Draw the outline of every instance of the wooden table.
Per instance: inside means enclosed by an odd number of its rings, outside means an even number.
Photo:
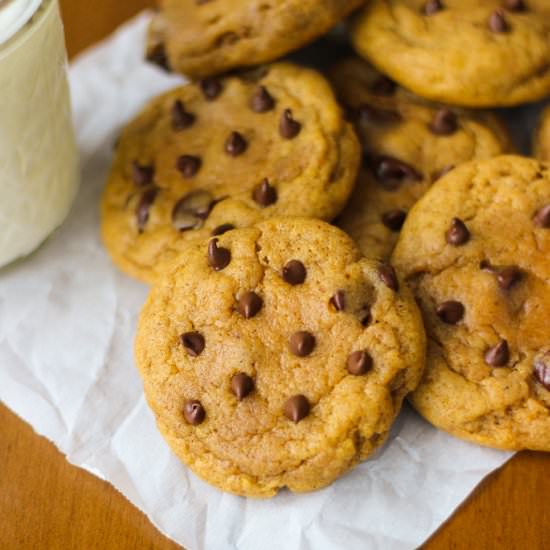
[[[108,484],[68,464],[60,453],[49,442],[33,433],[32,429],[4,407],[0,405],[0,549],[58,549],[62,550],[91,549],[174,549],[179,547],[158,533],[148,520]],[[526,452],[518,455],[502,469],[489,477],[425,546],[426,550],[451,549],[543,550],[550,547],[550,455]],[[65,21],[69,53],[73,55],[106,35],[125,19],[153,2],[145,0],[61,0]]]

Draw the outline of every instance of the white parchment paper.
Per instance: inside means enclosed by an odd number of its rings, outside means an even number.
[[[142,62],[142,48],[148,15],[142,15],[120,30],[113,38],[85,54],[73,64],[70,75],[77,131],[82,158],[83,185],[68,221],[36,254],[0,272],[0,398],[38,432],[53,441],[69,461],[112,483],[166,534],[189,550],[238,548],[243,550],[412,549],[428,538],[488,473],[503,464],[511,454],[488,450],[455,439],[433,429],[408,408],[404,410],[395,427],[390,441],[378,455],[323,491],[297,496],[284,492],[270,501],[255,501],[224,494],[202,482],[174,458],[156,430],[152,416],[143,399],[140,380],[134,368],[132,353],[136,317],[148,289],[115,271],[100,243],[98,204],[118,130],[148,98],[180,82],[177,77],[169,77]]]

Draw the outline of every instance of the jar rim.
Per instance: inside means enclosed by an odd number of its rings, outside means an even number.
[[[42,3],[42,0],[0,0],[0,45],[2,45],[14,36],[32,17],[37,11]]]

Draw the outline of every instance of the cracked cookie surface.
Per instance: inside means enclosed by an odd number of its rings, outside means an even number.
[[[159,13],[155,16],[150,27],[147,54],[149,59],[195,78],[201,78],[239,67],[256,65],[271,61],[305,45],[328,31],[353,10],[363,4],[362,0],[161,0]]]
[[[147,282],[153,281],[160,267],[191,240],[221,233],[229,228],[247,226],[273,216],[287,215],[313,217],[330,220],[341,211],[353,188],[359,164],[360,148],[353,129],[345,120],[328,83],[315,71],[284,63],[280,63],[238,76],[209,80],[175,89],[155,99],[122,132],[102,201],[102,234],[104,242],[115,263],[125,272]]]
[[[392,259],[396,268],[411,287],[422,309],[428,338],[427,366],[422,382],[410,399],[416,409],[434,425],[464,439],[497,448],[550,450],[550,221],[550,167],[534,160],[513,156],[503,156],[494,159],[464,164],[440,180],[415,206],[406,221]]]
[[[546,107],[541,116],[539,127],[538,127],[535,139],[535,156],[539,159],[545,161],[550,161],[550,107]]]
[[[348,204],[338,219],[338,225],[351,235],[366,256],[384,258],[390,256],[408,212],[415,203],[439,177],[461,163],[472,160],[490,158],[513,150],[507,130],[495,115],[480,111],[471,111],[429,103],[398,86],[359,58],[349,58],[339,63],[331,72],[331,80],[342,103],[347,107],[363,146],[364,159],[356,187]]]
[[[382,445],[407,393],[416,387],[424,367],[425,339],[420,314],[409,290],[399,282],[390,266],[363,258],[353,242],[341,230],[316,219],[273,218],[250,228],[231,230],[217,239],[195,242],[152,289],[141,314],[136,341],[136,362],[144,381],[145,392],[162,434],[178,457],[198,475],[218,488],[240,495],[269,497],[285,486],[297,492],[314,490],[330,483]]]
[[[352,31],[354,48],[380,69],[407,88],[426,98],[447,103],[475,107],[509,106],[538,100],[550,94],[550,3],[546,0],[401,0],[373,0],[368,2],[354,23]]]

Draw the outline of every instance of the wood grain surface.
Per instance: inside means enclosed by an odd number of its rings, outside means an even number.
[[[171,550],[179,547],[157,532],[145,517],[108,484],[68,464],[52,444],[35,434],[32,429],[0,404],[0,550],[15,550],[146,549]],[[485,550],[537,550],[550,549],[550,456],[539,453],[521,453],[500,470],[484,481],[446,524],[423,546],[427,550],[460,549]],[[124,20],[153,2],[145,0],[61,0],[65,20],[68,49],[72,55],[105,36]]]

